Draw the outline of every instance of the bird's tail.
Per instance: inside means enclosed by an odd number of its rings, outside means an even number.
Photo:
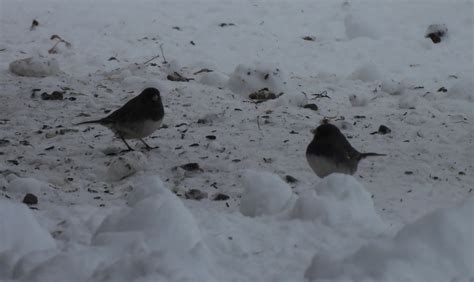
[[[101,124],[103,122],[102,119],[100,119],[98,120],[86,121],[75,124],[74,124],[75,126],[79,125],[88,124],[92,124],[96,123],[97,124]]]
[[[386,156],[386,154],[382,154],[370,152],[368,153],[361,153],[360,156],[361,159],[368,157],[375,156]]]

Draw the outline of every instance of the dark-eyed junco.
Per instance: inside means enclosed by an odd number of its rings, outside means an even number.
[[[164,116],[164,110],[159,91],[155,88],[146,88],[141,94],[130,100],[120,108],[104,118],[96,120],[82,122],[76,125],[95,123],[105,126],[112,130],[125,144],[130,152],[133,150],[125,140],[126,139],[138,139],[145,145],[147,149],[153,149],[143,139],[151,134],[160,127]]]
[[[340,173],[352,175],[356,172],[359,161],[364,158],[370,156],[385,156],[384,154],[372,153],[361,153],[352,147],[345,137],[336,126],[328,123],[325,123],[316,128],[313,132],[314,136],[306,151],[306,157],[309,164],[312,169],[318,176],[322,178],[332,173]]]

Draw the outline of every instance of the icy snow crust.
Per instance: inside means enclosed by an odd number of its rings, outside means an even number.
[[[0,280],[41,281],[434,281],[469,281],[474,278],[473,119],[473,1],[365,1],[361,2],[315,1],[274,2],[270,1],[133,1],[0,1]],[[160,149],[145,151],[140,142],[130,142],[139,151],[118,155],[124,145],[108,130],[99,126],[73,126],[77,122],[104,116],[106,111],[115,110],[146,86],[159,87],[165,106],[165,126],[146,140]],[[310,132],[324,116],[337,117],[335,122],[358,150],[385,153],[389,156],[363,160],[355,176],[334,174],[320,180],[307,165],[304,154],[312,136]],[[445,24],[449,35],[436,45],[423,35],[430,24]],[[251,103],[246,95],[265,87],[281,97],[258,104]],[[55,33],[72,44],[70,49],[58,43],[56,54],[48,54]],[[208,193],[208,198],[196,202],[183,196],[191,188]],[[65,91],[65,100],[41,100],[42,92]],[[21,202],[26,193],[35,193],[39,201],[33,210]],[[167,81],[166,76],[177,72],[191,81],[184,82]],[[193,162],[199,163],[199,170],[187,171],[178,166]],[[387,134],[374,134],[382,123],[392,130]],[[231,197],[223,201],[212,201],[219,192]],[[318,104],[318,112],[301,107],[308,103]],[[330,98],[313,99],[313,94],[325,92]],[[28,26],[34,18],[40,23],[33,31]],[[298,181],[286,183],[288,174]],[[161,43],[167,62],[160,56]],[[314,41],[301,39],[311,35]]]

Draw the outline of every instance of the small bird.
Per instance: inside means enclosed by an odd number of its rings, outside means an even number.
[[[370,156],[385,156],[384,154],[372,153],[361,153],[354,149],[337,127],[329,123],[325,123],[313,130],[314,135],[313,139],[306,149],[306,157],[309,164],[312,169],[318,176],[322,178],[332,173],[340,173],[352,175],[357,171],[358,164],[360,160]]]
[[[149,146],[143,139],[151,134],[160,127],[164,116],[164,110],[159,90],[155,88],[147,88],[137,96],[130,100],[123,106],[106,117],[96,120],[82,122],[75,125],[88,124],[99,124],[109,128],[124,142],[128,149],[127,151],[134,151],[126,141],[126,139],[138,139],[145,145],[147,149],[153,149],[153,147]]]

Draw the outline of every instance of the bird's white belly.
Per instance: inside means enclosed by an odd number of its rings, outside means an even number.
[[[140,139],[146,137],[150,135],[158,129],[160,128],[163,119],[157,120],[159,121],[148,120],[144,122],[132,123],[125,124],[116,129],[117,132],[122,135],[123,139]]]
[[[328,175],[332,173],[340,173],[352,175],[354,172],[352,171],[347,167],[340,164],[339,165],[335,162],[327,158],[309,154],[306,154],[307,161],[309,165],[316,174],[321,178],[323,178]]]

